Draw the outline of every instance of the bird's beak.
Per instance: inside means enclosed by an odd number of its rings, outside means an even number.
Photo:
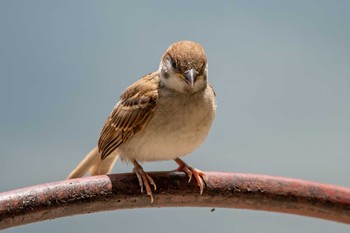
[[[187,70],[184,75],[185,76],[185,80],[191,87],[192,89],[193,87],[197,77],[197,72],[193,69],[189,69],[191,70]]]

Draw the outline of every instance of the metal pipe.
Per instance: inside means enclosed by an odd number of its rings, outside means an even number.
[[[178,172],[159,172],[155,173],[149,173],[157,184],[157,189],[154,193],[154,203],[151,204],[149,196],[141,192],[136,176],[132,173],[97,176],[66,180],[33,186],[6,192],[0,193],[0,229],[4,229],[30,223],[67,216],[122,209],[164,207],[181,207],[185,206],[196,207],[208,207],[233,208],[270,211],[293,214],[325,219],[343,223],[350,224],[350,189],[343,187],[295,179],[262,175],[214,172],[206,172],[206,186],[203,195],[199,195],[199,190],[195,182],[188,183],[186,174]]]

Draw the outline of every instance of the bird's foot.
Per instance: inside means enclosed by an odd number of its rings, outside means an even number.
[[[174,161],[180,166],[175,170],[177,171],[181,171],[186,173],[189,178],[188,182],[190,182],[192,178],[192,174],[195,177],[197,184],[199,187],[200,191],[200,195],[202,195],[205,187],[205,180],[204,182],[205,175],[202,171],[197,169],[193,168],[185,163],[184,161],[178,158]]]
[[[133,160],[134,167],[133,171],[136,175],[138,179],[141,190],[141,192],[142,194],[145,186],[145,188],[147,193],[150,197],[151,199],[151,203],[153,203],[154,199],[151,187],[151,184],[154,188],[155,191],[157,188],[155,183],[151,176],[150,176],[145,172],[140,164],[135,160]]]

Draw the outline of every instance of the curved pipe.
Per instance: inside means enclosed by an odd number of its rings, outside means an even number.
[[[320,218],[350,224],[350,189],[342,187],[301,180],[286,178],[261,175],[213,172],[206,172],[206,186],[203,195],[199,195],[199,191],[194,180],[189,184],[184,173],[174,172],[160,172],[156,173],[150,173],[159,188],[154,193],[155,201],[151,205],[149,196],[145,194],[140,194],[140,190],[136,176],[131,173],[88,177],[61,181],[34,186],[6,192],[0,194],[0,229],[67,216],[103,211],[137,208],[190,206],[195,207],[211,207],[234,208],[271,211]]]

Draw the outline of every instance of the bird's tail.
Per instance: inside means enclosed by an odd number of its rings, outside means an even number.
[[[95,147],[92,151],[87,154],[87,155],[79,164],[69,175],[66,179],[78,178],[84,176],[87,172],[91,175],[101,175],[109,173],[112,169],[115,163],[118,158],[118,154],[117,153],[113,153],[103,160],[101,160],[101,157],[97,147]]]

